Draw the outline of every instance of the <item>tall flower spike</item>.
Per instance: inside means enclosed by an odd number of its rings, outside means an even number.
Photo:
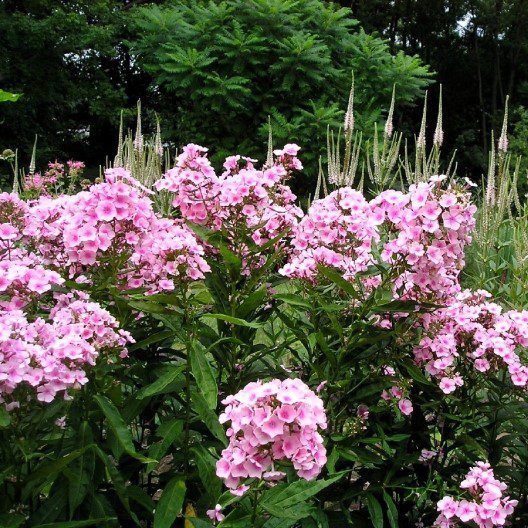
[[[155,138],[154,147],[156,153],[161,159],[163,156],[163,146],[161,136],[161,129],[159,119],[160,118],[156,117],[156,134]]]
[[[18,195],[20,192],[20,179],[18,165],[18,151],[16,148],[15,152],[14,167],[14,175],[12,192]]]
[[[313,201],[319,200],[322,181],[324,177],[322,166],[322,159],[320,155],[319,160],[319,167],[317,181],[315,190],[313,198]]]
[[[123,167],[123,146],[124,142],[123,129],[123,111],[121,111],[120,116],[120,121],[118,139],[118,143],[117,152],[116,156],[114,160],[114,167]]]
[[[344,132],[351,135],[353,131],[354,127],[354,116],[353,112],[354,96],[354,75],[352,72],[352,83],[346,112],[344,120]]]
[[[503,122],[500,136],[498,142],[498,150],[503,153],[506,153],[508,149],[507,125],[508,119],[508,108],[509,96],[506,96],[505,105],[505,110]]]
[[[438,148],[442,146],[443,142],[444,135],[442,125],[442,85],[440,85],[439,98],[438,113],[437,122],[434,134],[433,142]]]
[[[267,153],[266,166],[268,167],[272,167],[273,165],[273,144],[272,129],[270,116],[268,116],[268,144]]]
[[[426,141],[425,137],[426,125],[427,102],[427,101],[427,92],[425,93],[423,113],[422,118],[421,125],[416,147],[421,150],[425,150],[426,146]]]
[[[486,184],[485,199],[486,204],[491,205],[495,205],[495,197],[496,193],[495,188],[495,150],[493,132],[492,130],[491,134],[492,138],[491,145],[491,150],[489,154],[488,176]]]
[[[393,115],[395,103],[395,87],[396,85],[394,83],[393,88],[391,102],[384,131],[385,135],[387,138],[391,138],[393,131]]]
[[[138,100],[137,105],[137,119],[136,132],[134,142],[134,148],[141,152],[143,149],[142,122],[141,124],[141,102],[142,101]]]
[[[30,159],[29,173],[32,177],[34,175],[36,167],[36,150],[38,137],[39,136],[35,135],[35,139],[33,147],[31,161]]]

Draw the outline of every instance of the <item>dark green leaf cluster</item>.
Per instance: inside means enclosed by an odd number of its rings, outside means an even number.
[[[162,112],[173,120],[174,135],[180,145],[190,141],[215,145],[216,161],[233,152],[263,157],[267,135],[267,120],[270,115],[276,142],[296,142],[310,152],[303,158],[312,177],[316,172],[316,161],[326,140],[327,127],[341,126],[353,72],[356,78],[356,120],[358,128],[371,131],[383,108],[388,108],[394,83],[400,105],[412,104],[429,83],[430,74],[419,58],[399,53],[391,54],[385,41],[360,29],[350,10],[319,0],[292,1],[274,0],[227,0],[204,2],[181,2],[167,6],[152,6],[136,11],[134,18],[134,36],[130,43],[141,65],[154,77],[154,90],[160,93]]]

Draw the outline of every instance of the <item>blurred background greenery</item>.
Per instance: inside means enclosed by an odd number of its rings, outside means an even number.
[[[125,126],[133,126],[137,99],[143,102],[145,131],[152,131],[159,116],[164,141],[174,148],[191,141],[210,146],[214,162],[235,151],[264,159],[269,115],[276,143],[295,141],[303,147],[307,182],[316,178],[318,155],[325,155],[327,126],[336,127],[342,123],[353,70],[356,88],[355,108],[356,128],[371,137],[374,123],[386,116],[394,84],[396,88],[395,128],[408,135],[419,128],[423,94],[429,90],[429,100],[435,100],[442,83],[444,99],[445,158],[457,149],[458,175],[479,179],[487,162],[491,131],[499,132],[506,94],[510,94],[513,135],[510,142],[515,153],[524,154],[528,125],[528,35],[524,29],[528,20],[526,0],[359,0],[335,3],[318,0],[157,0],[0,0],[0,88],[23,95],[16,103],[0,105],[0,149],[18,148],[21,165],[28,164],[35,135],[39,135],[38,165],[48,160],[77,158],[96,168],[115,153],[120,112],[124,108]]]

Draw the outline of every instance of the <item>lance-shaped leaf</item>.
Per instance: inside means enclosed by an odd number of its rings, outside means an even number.
[[[175,520],[181,513],[186,491],[185,481],[180,477],[174,477],[165,487],[156,508],[154,518],[154,528],[171,528]]]
[[[117,408],[114,405],[109,399],[102,395],[96,395],[94,398],[103,412],[107,420],[109,427],[123,451],[140,461],[146,463],[155,461],[147,458],[136,452],[133,441],[132,435],[125,423]]]
[[[189,352],[192,373],[195,379],[199,390],[210,409],[213,410],[216,408],[217,402],[218,389],[214,372],[206,356],[206,351],[202,344],[196,340],[192,342]]]

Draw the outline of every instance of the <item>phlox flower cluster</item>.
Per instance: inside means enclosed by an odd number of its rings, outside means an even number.
[[[518,502],[503,495],[507,488],[506,484],[495,478],[493,470],[488,462],[477,462],[476,466],[472,467],[459,486],[471,495],[472,500],[456,500],[449,496],[445,496],[436,506],[440,514],[435,523],[435,528],[452,528],[459,526],[459,522],[466,523],[472,522],[480,528],[491,528],[495,526],[504,526],[508,517],[512,515]]]
[[[397,402],[398,409],[402,414],[407,416],[411,415],[414,409],[411,401],[406,397],[403,389],[397,386],[392,386],[388,391],[386,390],[382,391],[381,397],[384,401],[391,402]]]
[[[464,187],[450,186],[446,191],[441,188],[442,176],[436,176],[430,182],[411,185],[408,192],[387,190],[368,202],[360,192],[346,187],[336,190],[325,198],[314,202],[295,230],[292,242],[293,249],[288,262],[281,270],[283,275],[317,281],[317,264],[335,267],[341,271],[346,279],[352,280],[371,265],[383,261],[391,266],[394,276],[394,293],[398,298],[424,300],[439,300],[448,298],[460,290],[458,276],[464,264],[464,248],[471,239],[470,234],[475,225],[474,214],[477,208],[469,201],[469,195]],[[379,285],[380,276],[362,277],[363,284],[367,289]]]
[[[276,158],[274,164],[283,166],[288,172],[295,170],[303,170],[303,165],[297,157],[300,147],[295,144],[287,144],[281,149],[279,149],[272,151]]]
[[[64,164],[56,161],[48,163],[48,169],[43,173],[37,172],[25,175],[23,182],[23,187],[25,191],[33,192],[37,194],[50,194],[50,192],[53,188],[64,176]]]
[[[192,280],[203,278],[209,267],[203,258],[203,248],[190,230],[180,221],[161,218],[154,211],[152,202],[148,195],[149,191],[132,178],[126,169],[107,169],[105,182],[91,186],[88,190],[71,196],[63,195],[56,198],[43,197],[30,206],[28,214],[29,221],[24,230],[27,245],[34,248],[46,265],[58,270],[65,270],[69,278],[89,277],[97,270],[107,273],[113,269],[117,286],[131,288],[145,287],[150,293],[174,289],[173,279]]]
[[[67,162],[67,166],[70,172],[70,173],[74,171],[78,172],[82,171],[85,167],[85,165],[83,162],[79,161],[72,160],[68,160]]]
[[[479,372],[493,371],[505,367],[513,384],[524,388],[528,383],[528,368],[522,364],[517,352],[520,347],[524,348],[528,346],[528,311],[503,311],[499,305],[489,300],[490,294],[484,291],[473,292],[466,290],[457,294],[447,307],[423,315],[420,324],[425,330],[425,335],[414,350],[415,362],[424,366],[426,371],[439,380],[440,388],[447,394],[451,393],[464,383],[459,369],[463,363],[468,363]]]
[[[33,174],[29,174],[25,176],[23,182],[23,186],[25,191],[32,191],[44,194],[48,194],[50,189],[57,183],[58,179],[56,175],[49,175],[46,173],[42,174],[37,172]]]
[[[401,297],[423,300],[436,300],[447,299],[460,290],[458,276],[464,265],[464,248],[471,241],[470,234],[475,224],[474,214],[477,207],[470,202],[470,196],[464,187],[451,186],[446,190],[442,189],[442,180],[446,177],[436,176],[431,181],[410,186],[407,193],[391,190],[384,191],[370,202],[372,214],[381,220],[388,239],[383,245],[381,256],[384,262],[396,267],[402,267],[394,285]]]
[[[21,309],[27,306],[31,302],[37,299],[43,294],[51,290],[53,286],[63,284],[64,280],[57,272],[47,269],[40,264],[38,258],[32,254],[28,254],[18,248],[11,251],[9,259],[0,257],[0,310],[6,310]]]
[[[193,144],[189,144],[184,147],[182,152],[177,158],[174,168],[168,170],[162,178],[156,182],[155,186],[159,191],[166,190],[172,194],[172,203],[180,212],[183,218],[198,224],[214,224],[219,228],[220,226],[215,223],[214,214],[217,204],[217,196],[218,178],[207,157],[207,148]]]
[[[378,227],[384,218],[374,216],[368,202],[361,193],[348,187],[344,187],[333,192],[328,196],[313,203],[308,212],[295,228],[291,244],[293,248],[288,262],[280,271],[282,275],[315,281],[318,273],[318,265],[332,266],[340,270],[346,279],[353,279],[358,272],[365,271],[374,261],[372,250],[373,243],[380,241]]]
[[[113,351],[124,356],[126,343],[132,340],[128,333],[118,329],[118,324],[115,318],[96,303],[90,302],[86,294],[79,292],[71,292],[67,294],[55,294],[55,303],[46,321],[42,316],[30,321],[25,312],[19,309],[0,309],[0,401],[11,406],[17,405],[21,393],[13,393],[18,387],[25,386],[36,389],[37,399],[43,402],[51,402],[59,392],[72,388],[78,388],[88,381],[85,370],[86,366],[93,366],[99,354],[104,351],[109,358]]]
[[[100,265],[110,258],[129,257],[135,242],[139,241],[141,233],[149,228],[151,218],[154,216],[149,198],[138,188],[127,183],[123,178],[128,173],[123,169],[114,169],[108,172],[106,182],[91,186],[89,190],[67,197],[60,197],[58,204],[53,200],[43,200],[37,204],[34,211],[37,218],[51,223],[50,229],[43,229],[44,235],[51,234],[50,238],[39,237],[44,241],[39,245],[39,250],[45,258],[49,258],[49,263],[60,267],[67,266],[74,272],[84,266]],[[55,206],[62,207],[57,217]]]
[[[57,161],[48,163],[48,169],[43,173],[38,172],[25,175],[23,182],[23,190],[33,195],[49,195],[53,191],[57,191],[62,183],[64,183],[64,178],[69,177],[71,181],[77,179],[83,170],[85,166],[83,162],[70,160],[65,164],[61,163]]]
[[[252,478],[274,481],[282,479],[286,474],[276,468],[279,463],[291,462],[299,477],[309,480],[316,478],[326,462],[326,450],[318,430],[327,428],[326,417],[322,400],[299,379],[288,379],[283,381],[275,380],[264,383],[259,381],[250,383],[235,395],[228,396],[222,403],[226,406],[225,412],[220,415],[220,423],[231,422],[227,434],[230,444],[222,451],[222,455],[216,466],[216,473],[235,494],[243,494],[248,488],[244,480]]]
[[[22,238],[28,223],[28,219],[29,207],[26,202],[20,199],[16,193],[0,193],[0,258],[9,257],[10,252],[16,247],[16,243]]]
[[[277,157],[275,164],[258,171],[254,166],[255,160],[237,155],[227,158],[224,164],[224,172],[217,177],[206,155],[207,149],[192,144],[186,146],[177,161],[175,168],[168,171],[156,185],[159,190],[167,190],[173,194],[173,204],[184,219],[204,225],[213,230],[223,232],[229,241],[231,250],[242,257],[245,273],[261,265],[265,259],[258,248],[275,239],[280,238],[273,246],[274,252],[284,247],[284,240],[280,235],[294,228],[303,212],[294,203],[296,198],[288,186],[281,183],[290,176],[291,171],[302,167],[296,155],[299,148],[295,145],[287,145],[282,151],[276,151]],[[256,246],[255,251],[251,252],[252,243]]]
[[[145,287],[148,293],[155,293],[159,291],[171,291],[175,289],[175,281],[180,282],[188,280],[196,280],[204,278],[206,273],[210,271],[210,267],[204,258],[204,249],[190,229],[179,220],[159,218],[152,222],[151,230],[141,239],[141,243],[137,244],[129,262],[132,266],[132,270],[127,276],[127,288]]]

